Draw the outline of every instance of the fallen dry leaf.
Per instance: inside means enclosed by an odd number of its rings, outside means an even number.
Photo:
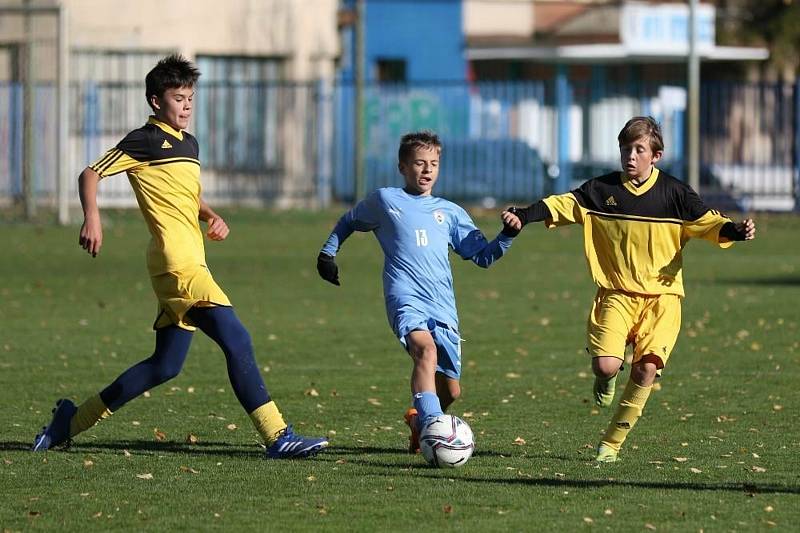
[[[380,406],[382,405],[381,403],[378,399],[374,398],[368,398],[367,401],[372,405],[376,406]]]
[[[673,460],[677,462],[682,463],[688,461],[688,458],[684,457],[673,457]]]
[[[127,449],[123,449],[123,455],[126,457],[131,457],[132,455]]]
[[[766,468],[760,467],[755,465],[751,467],[751,471],[758,473],[761,473],[766,472]]]
[[[521,446],[526,444],[526,441],[521,437],[517,437],[513,442],[512,444],[515,445]]]
[[[192,444],[193,445],[198,443],[199,441],[198,437],[196,435],[189,433],[186,438],[185,442],[188,444]]]
[[[304,391],[304,394],[308,396],[314,397],[318,397],[319,396],[319,392],[315,389],[313,388],[309,388]]]
[[[689,470],[693,473],[702,473],[702,470],[693,467]]]
[[[444,505],[442,509],[445,514],[451,514],[453,510],[453,509],[452,505]]]
[[[200,472],[199,471],[187,466],[180,466],[180,470],[183,472],[195,474],[197,474]]]
[[[231,423],[226,426],[226,430],[227,429],[232,431],[238,429],[238,426],[235,424]]]
[[[153,479],[153,477],[152,473],[145,473],[141,474],[137,474],[136,477],[140,479],[147,480]]]
[[[154,436],[155,440],[160,441],[164,441],[166,438],[166,434],[162,431],[157,428],[154,428]]]

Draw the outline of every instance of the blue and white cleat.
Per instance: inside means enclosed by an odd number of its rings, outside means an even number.
[[[61,399],[56,402],[56,406],[53,410],[53,417],[49,425],[43,427],[41,432],[36,437],[31,451],[45,451],[55,447],[69,444],[70,440],[70,421],[78,409],[70,399]]]
[[[324,438],[303,437],[294,433],[291,425],[289,425],[275,442],[266,449],[266,457],[272,459],[280,459],[303,458],[315,455],[324,448],[328,446],[328,440]]]

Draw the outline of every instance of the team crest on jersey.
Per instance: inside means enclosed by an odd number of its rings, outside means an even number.
[[[433,213],[434,218],[438,224],[443,224],[445,221],[445,214],[438,210]]]

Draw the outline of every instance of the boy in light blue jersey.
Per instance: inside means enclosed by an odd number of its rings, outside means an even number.
[[[373,192],[340,218],[318,257],[317,268],[321,278],[339,286],[338,269],[334,258],[344,241],[355,231],[374,231],[384,254],[383,284],[387,317],[394,332],[413,360],[411,385],[414,407],[406,412],[405,419],[411,429],[410,451],[419,451],[418,434],[426,419],[443,413],[460,394],[461,356],[459,327],[448,251],[450,247],[460,256],[486,268],[505,254],[519,231],[509,224],[515,218],[509,212],[502,212],[503,230],[494,240],[488,241],[463,208],[451,202],[431,195],[439,173],[439,160],[442,147],[439,137],[430,131],[406,134],[401,140],[398,156],[398,168],[405,180],[405,188],[383,188]]]

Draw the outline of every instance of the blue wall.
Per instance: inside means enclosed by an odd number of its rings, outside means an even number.
[[[462,2],[457,0],[423,0],[415,2],[407,0],[365,0],[365,77],[368,82],[375,80],[377,59],[402,59],[406,61],[407,82],[452,80],[465,81],[467,68],[462,29]],[[352,79],[352,31],[346,31],[343,40],[343,53],[344,57],[342,79]],[[354,1],[348,0],[344,4],[354,8]]]

